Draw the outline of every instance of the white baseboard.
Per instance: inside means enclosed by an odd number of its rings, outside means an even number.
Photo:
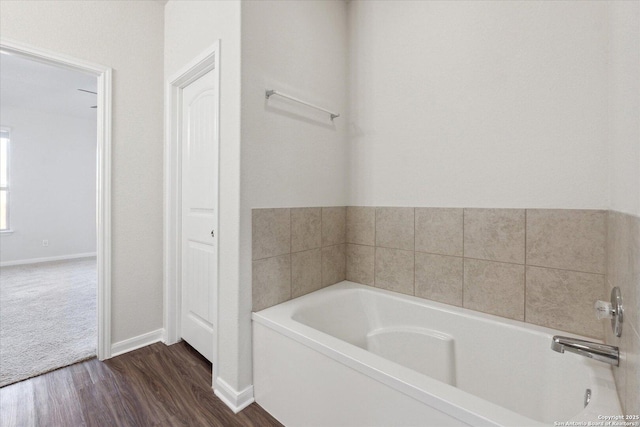
[[[75,259],[82,258],[92,257],[96,257],[97,253],[93,252],[91,253],[84,253],[65,255],[58,256],[17,260],[0,262],[0,267],[30,264],[46,262],[55,261]]]
[[[154,331],[134,337],[112,344],[111,349],[111,357],[119,356],[123,354],[146,346],[158,342],[164,342],[164,329],[159,329]]]
[[[215,380],[214,392],[216,396],[222,400],[234,413],[238,413],[255,401],[253,391],[253,385],[249,386],[242,391],[238,392],[222,379],[218,377]]]

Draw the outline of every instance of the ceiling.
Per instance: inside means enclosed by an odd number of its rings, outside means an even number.
[[[15,55],[2,52],[0,56],[0,107],[11,106],[31,109],[39,111],[90,119],[96,119],[96,110],[89,107],[96,105],[97,99],[95,94],[78,91],[77,89],[83,89],[95,92],[97,87],[97,77],[92,75],[42,63]]]

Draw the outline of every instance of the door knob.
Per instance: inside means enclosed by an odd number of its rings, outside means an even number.
[[[213,229],[211,232],[211,237],[215,237],[215,234]]]

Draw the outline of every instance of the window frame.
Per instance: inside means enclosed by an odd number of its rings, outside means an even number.
[[[11,227],[10,202],[10,189],[11,185],[10,180],[11,167],[10,163],[11,151],[11,128],[4,126],[0,126],[0,134],[8,134],[7,152],[6,154],[7,158],[6,162],[7,168],[7,179],[6,186],[0,186],[0,190],[4,190],[6,193],[6,229],[0,229],[0,234],[9,234],[13,232]]]

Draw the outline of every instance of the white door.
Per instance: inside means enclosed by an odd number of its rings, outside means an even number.
[[[181,337],[211,362],[215,353],[214,330],[218,268],[217,244],[218,236],[218,95],[219,97],[216,70],[212,70],[187,86],[183,89],[182,116],[182,248],[182,268],[181,281],[182,293],[181,316]]]

